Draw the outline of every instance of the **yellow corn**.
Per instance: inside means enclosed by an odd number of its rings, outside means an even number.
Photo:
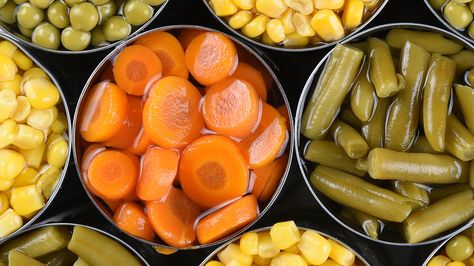
[[[8,56],[3,54],[0,54],[0,81],[9,81],[14,79],[14,77],[18,70],[17,66],[13,60]]]
[[[328,42],[337,40],[343,38],[345,34],[344,29],[340,20],[338,16],[331,10],[324,9],[326,10],[320,10],[316,12],[311,21],[311,25],[316,32],[324,41]]]
[[[240,248],[242,252],[248,255],[257,255],[258,253],[258,246],[259,248],[258,241],[258,234],[254,232],[248,232],[250,233],[246,233],[241,237],[240,242]]]
[[[25,160],[23,156],[17,152],[12,150],[4,149],[0,149],[0,179],[7,180],[12,180],[22,172],[25,167]]]
[[[450,262],[445,265],[447,266],[465,266],[467,265],[463,262],[459,261],[452,261],[454,262]]]
[[[25,150],[21,149],[19,151],[24,157],[28,166],[36,169],[40,169],[39,168],[41,164],[47,147],[45,143],[41,143],[39,146],[34,149],[29,150]]]
[[[57,168],[53,166],[44,166],[41,172],[40,176],[36,185],[37,187],[41,192],[44,197],[44,198],[49,199],[57,185],[59,181],[59,178],[61,173],[60,169]]]
[[[29,167],[30,168],[25,168],[15,179],[13,185],[13,187],[19,187],[31,185],[36,184],[38,180],[39,176],[38,172],[34,169]]]
[[[331,259],[326,260],[324,263],[323,263],[318,266],[340,266],[340,264]]]
[[[381,0],[364,0],[364,4],[369,10],[372,9],[373,9],[378,6],[378,5],[380,1]]]
[[[284,27],[282,21],[279,19],[271,19],[268,23],[266,27],[266,32],[268,36],[274,43],[278,43],[282,42],[285,38],[286,37]]]
[[[0,238],[2,238],[9,235],[18,229],[23,225],[23,221],[22,217],[17,214],[13,209],[9,208],[9,209],[4,212],[4,213],[0,215]]]
[[[23,75],[23,81],[40,78],[45,78],[49,80],[49,78],[45,71],[38,67],[33,67],[29,69],[25,71],[25,72]]]
[[[238,245],[231,243],[225,249],[218,253],[218,257],[221,262],[226,265],[232,261],[236,261],[245,265],[251,265],[252,261],[252,256],[250,255],[244,254],[240,249]]]
[[[298,254],[300,252],[297,246],[297,244],[296,244],[292,246],[283,250],[284,252]]]
[[[342,21],[343,25],[346,29],[347,30],[351,30],[359,26],[361,23],[364,11],[364,4],[362,0],[348,0],[343,12]]]
[[[68,125],[67,124],[67,119],[66,115],[62,112],[61,111],[58,115],[58,116],[51,126],[50,128],[52,132],[56,133],[61,134],[66,131]]]
[[[328,9],[337,10],[341,9],[344,5],[345,0],[314,0],[314,8],[317,9]]]
[[[338,263],[344,266],[349,266],[353,264],[355,260],[355,255],[349,250],[340,244],[334,241],[335,240],[328,239],[328,243],[329,242],[331,246],[331,250],[329,256],[331,258]]]
[[[293,14],[292,21],[297,33],[302,36],[305,37],[310,37],[315,35],[316,34],[310,23],[309,18],[309,17],[297,12]]]
[[[21,88],[22,76],[18,75],[20,74],[15,74],[14,78],[12,80],[4,81],[0,81],[0,90],[9,89],[13,90],[17,96],[21,94]]]
[[[256,0],[256,7],[257,11],[269,17],[274,18],[278,18],[286,11],[287,7],[284,3],[283,0]]]
[[[9,118],[11,114],[12,114],[16,107],[17,103],[16,95],[14,91],[10,89],[5,89],[0,91],[0,122],[2,122]]]
[[[12,120],[8,119],[6,120],[0,124],[0,148],[4,148],[11,144],[15,139],[17,135],[18,131],[18,127],[16,123]]]
[[[15,212],[22,216],[31,214],[39,210],[43,207],[45,202],[40,190],[34,185],[30,185],[26,186],[13,188],[11,194],[10,203]]]
[[[251,264],[244,264],[238,261],[234,260],[231,261],[225,265],[228,266],[247,266]]]
[[[272,41],[268,35],[267,31],[266,33],[265,31],[262,35],[262,41],[264,44],[271,45],[275,45],[276,43]]]
[[[29,150],[34,149],[40,146],[40,144],[44,142],[44,135],[43,131],[34,128],[28,125],[25,125],[22,124],[18,125],[18,132],[16,137],[12,144],[23,150]]]
[[[270,265],[271,261],[271,258],[263,258],[257,255],[253,256],[253,264],[260,266],[266,266]]]
[[[298,243],[298,247],[301,252],[303,256],[309,264],[317,265],[321,264],[327,260],[329,256],[331,250],[331,246],[327,239],[322,236],[316,232],[309,230],[302,234],[300,242]]]
[[[5,40],[4,40],[0,42],[0,54],[2,54],[8,56],[8,57],[12,57],[15,52],[17,49],[17,48],[14,44],[9,41]]]
[[[263,258],[272,258],[276,256],[280,253],[280,249],[276,246],[274,242],[273,242],[269,232],[262,232],[258,234],[259,241],[258,256],[262,257]]]
[[[6,180],[0,179],[0,191],[5,192],[11,188],[14,182],[14,179],[8,180]]]
[[[276,247],[280,249],[285,249],[290,247],[299,242],[300,238],[300,234],[298,229],[294,221],[287,221],[285,222],[280,222],[275,224],[271,227],[270,234],[272,240]]]
[[[28,98],[29,102],[33,108],[43,109],[47,109],[53,107],[58,103],[59,99],[59,94],[58,90],[54,84],[50,81],[46,79],[42,78],[38,78],[34,79],[30,79],[25,82],[23,86],[23,89],[27,98]]]
[[[284,0],[284,3],[290,8],[304,15],[310,15],[314,10],[313,0]]]
[[[296,31],[295,27],[293,24],[292,17],[293,19],[293,13],[294,13],[292,9],[287,9],[282,15],[280,19],[281,20],[284,27],[284,31],[286,35],[287,34],[292,33]]]
[[[28,57],[21,51],[20,50],[16,50],[12,57],[13,61],[16,63],[19,68],[23,70],[27,70],[31,68],[33,65],[33,61]]]
[[[25,122],[29,115],[31,110],[31,106],[26,96],[17,96],[17,104],[15,109],[10,116],[10,118],[17,122]]]
[[[309,38],[307,37],[302,36],[295,32],[291,33],[286,35],[286,39],[283,42],[284,47],[290,48],[299,47],[303,47],[307,45],[309,41]]]
[[[48,136],[46,144],[47,147],[51,145],[53,143],[59,140],[60,140],[65,138],[60,134],[56,133],[52,133]]]
[[[57,141],[48,146],[47,153],[47,160],[48,164],[58,168],[62,168],[66,162],[68,150],[68,143],[63,139],[58,141]]]
[[[269,20],[268,16],[262,15],[258,15],[242,28],[242,33],[248,37],[253,38],[257,37],[264,33],[266,29],[266,26]]]
[[[206,263],[205,266],[225,266],[224,264],[218,261],[210,261]]]
[[[56,107],[54,105],[53,107],[46,109],[32,109],[27,119],[27,124],[35,128],[40,129],[48,129],[56,119],[58,115],[58,111]]]
[[[240,29],[246,25],[247,23],[251,21],[253,17],[253,13],[250,11],[245,11],[241,10],[230,17],[228,21],[229,25],[234,29]]]
[[[296,266],[306,266],[308,265],[306,261],[299,255],[291,253],[286,253],[284,252],[279,254],[279,255],[272,259],[270,266],[285,266],[289,265]]]
[[[233,0],[210,0],[210,4],[217,16],[221,17],[228,16],[235,14],[238,10],[237,6],[231,1]]]
[[[0,215],[4,213],[9,207],[9,200],[6,194],[4,193],[0,193]]]
[[[233,1],[238,7],[239,8],[243,10],[250,10],[254,8],[255,8],[255,4],[256,0],[233,0]]]

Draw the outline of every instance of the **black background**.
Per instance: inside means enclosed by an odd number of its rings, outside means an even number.
[[[398,247],[378,244],[355,235],[342,227],[324,213],[311,195],[304,182],[295,159],[293,161],[291,170],[282,192],[273,206],[261,220],[251,228],[257,228],[270,225],[278,221],[289,219],[295,219],[299,225],[305,225],[334,235],[342,239],[365,256],[371,265],[421,265],[436,245],[427,245],[419,247]],[[154,249],[138,242],[121,233],[102,217],[94,207],[85,193],[77,175],[71,155],[71,160],[66,178],[57,196],[46,212],[37,220],[35,224],[56,221],[81,223],[91,225],[112,233],[135,247],[151,265],[198,265],[215,248],[210,248],[202,250],[182,251],[166,256],[157,254]],[[58,80],[66,96],[72,116],[79,96],[84,84],[95,67],[109,51],[85,55],[61,55],[46,53],[36,50],[30,51]],[[300,94],[308,76],[319,61],[330,49],[325,49],[313,52],[289,53],[270,50],[253,46],[258,53],[263,54],[279,78],[285,90],[294,115]],[[151,29],[159,26],[179,24],[189,24],[206,26],[231,33],[212,16],[201,0],[168,0],[170,1],[158,18],[147,28]],[[370,27],[386,23],[401,22],[415,22],[444,27],[429,11],[422,0],[391,0],[378,16],[367,26]]]

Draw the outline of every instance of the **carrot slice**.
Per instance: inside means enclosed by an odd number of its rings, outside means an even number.
[[[127,115],[128,101],[126,93],[123,91],[114,83],[105,81],[97,84],[93,87],[86,97],[84,105],[82,108],[79,122],[80,134],[87,142],[100,142],[111,138],[120,130]]]
[[[112,212],[116,212],[114,211],[124,202],[121,200],[112,200],[102,199]]]
[[[210,87],[206,94],[203,105],[203,116],[207,126],[211,130],[223,135],[240,138],[242,139],[246,137],[255,129],[258,122],[261,102],[257,93],[251,84],[243,80],[230,77],[216,83]]]
[[[140,204],[133,202],[124,202],[115,211],[113,219],[116,225],[121,229],[126,232],[130,234],[144,239],[149,241],[153,241],[155,235],[148,218],[145,213],[143,208]]]
[[[139,166],[134,158],[123,152],[115,150],[106,150],[96,155],[91,161],[88,169],[87,170],[87,176],[88,182],[97,196],[107,199],[120,199],[131,194],[135,187],[138,178]]]
[[[189,45],[194,38],[201,34],[206,32],[206,31],[198,29],[183,29],[180,33],[178,37],[178,39],[184,49],[186,50]]]
[[[267,98],[267,90],[266,86],[265,81],[261,72],[250,65],[246,63],[240,62],[232,76],[233,77],[235,78],[244,80],[251,84],[258,94],[263,101],[266,102]]]
[[[168,195],[170,191],[177,173],[178,167],[178,153],[176,150],[164,149],[153,147],[146,151],[142,158],[141,167],[141,174],[136,189],[136,193],[141,200],[149,201],[153,200],[156,201],[163,201]]]
[[[143,155],[149,147],[150,147],[156,144],[149,138],[144,129],[143,125],[132,144],[128,149],[128,151],[134,154],[139,155]]]
[[[220,33],[214,32],[206,32],[195,37],[188,46],[185,53],[185,58],[186,64],[193,77],[201,84],[207,86],[219,81],[227,77],[231,76],[236,67],[238,60],[236,48],[233,42],[227,37]]]
[[[165,202],[153,201],[146,201],[146,213],[156,234],[166,243],[174,247],[187,247],[194,243],[196,239],[196,235],[193,226],[195,220],[200,213],[200,209],[194,202],[190,200],[182,190],[173,187],[170,192]]]
[[[111,138],[103,143],[105,146],[120,149],[125,149],[131,146],[133,143],[142,126],[142,102],[141,98],[133,96],[128,96],[128,108],[127,116],[122,125],[121,129]]]
[[[160,77],[162,73],[162,64],[159,58],[147,47],[140,45],[132,45],[123,49],[116,58],[113,67],[114,78],[118,86],[129,94],[137,96],[141,96],[144,95],[147,84],[151,81]]]
[[[207,244],[219,240],[244,227],[256,219],[259,213],[256,196],[250,194],[204,217],[198,222],[196,230],[197,237],[200,244]]]
[[[114,82],[114,77],[112,65],[109,63],[107,63],[103,72],[102,72],[100,76],[100,80],[105,81],[109,81]]]
[[[162,64],[163,70],[163,76],[178,76],[187,79],[189,74],[186,65],[185,60],[184,51],[178,39],[171,34],[167,32],[161,31],[156,31],[145,35],[139,38],[135,43],[136,44],[145,46],[152,50],[159,58]]]
[[[264,102],[262,110],[262,115],[260,123],[256,131],[240,143],[241,150],[248,161],[251,169],[253,169],[264,166],[274,160],[282,150],[287,140],[287,133],[286,120],[279,114],[277,110]]]
[[[288,130],[290,127],[290,121],[288,109],[286,106],[286,105],[283,104],[277,108],[277,110],[282,117],[286,119],[286,124]]]
[[[199,108],[201,96],[199,92],[188,80],[178,77],[170,76],[160,80],[153,86],[147,99],[143,111],[143,125],[146,133],[152,141],[165,148],[178,148],[186,145],[198,137],[203,126],[203,120]]]
[[[256,178],[252,192],[261,202],[267,202],[273,195],[278,185],[287,166],[288,161],[288,157],[286,154],[268,164],[259,168],[254,169],[253,172],[255,174]]]
[[[237,145],[227,137],[216,135],[207,135],[196,140],[185,149],[182,154],[179,169],[180,183],[185,193],[195,202],[204,207],[209,208],[217,205],[223,202],[243,195],[247,190],[249,179],[249,171],[245,159],[240,152]]]

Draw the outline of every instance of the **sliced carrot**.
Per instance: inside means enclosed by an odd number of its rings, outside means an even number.
[[[107,149],[103,146],[98,144],[93,144],[87,147],[82,156],[81,165],[81,167],[82,179],[88,191],[90,191],[92,194],[97,195],[97,191],[95,191],[93,187],[90,184],[87,173],[88,170],[91,162],[94,157]]]
[[[111,138],[120,130],[127,115],[128,101],[126,93],[120,89],[117,85],[111,82],[104,81],[97,84],[93,87],[86,97],[83,107],[81,109],[81,113],[79,122],[80,134],[87,142],[100,142]]]
[[[288,108],[283,104],[277,108],[277,110],[282,117],[286,119],[286,124],[288,130],[290,127],[290,121]]]
[[[196,235],[193,226],[194,222],[200,213],[200,209],[194,202],[190,200],[182,190],[173,187],[170,192],[165,202],[153,201],[146,201],[146,213],[156,234],[166,243],[174,247],[187,247],[194,243],[196,239]]]
[[[206,32],[206,31],[198,29],[183,29],[180,33],[178,37],[178,39],[184,49],[186,50],[186,49],[194,38],[199,35]]]
[[[286,154],[268,164],[259,168],[254,169],[253,171],[256,177],[255,183],[252,192],[261,202],[267,202],[273,195],[276,190],[286,168],[288,163],[288,157]]]
[[[126,153],[116,150],[106,150],[96,155],[91,161],[88,169],[87,170],[87,177],[89,185],[90,185],[99,197],[106,199],[120,199],[130,194],[135,188],[139,172],[139,166],[133,158]]]
[[[136,137],[132,144],[128,149],[128,151],[134,154],[139,155],[143,155],[150,146],[157,145],[148,137],[142,125],[142,127]]]
[[[112,200],[102,199],[108,207],[111,210],[109,211],[115,212],[115,211],[120,205],[124,201],[120,200]]]
[[[141,96],[144,95],[146,86],[150,82],[161,77],[162,71],[162,64],[160,60],[153,51],[146,47],[141,45],[130,45],[121,51],[115,60],[113,67],[113,74],[118,86],[129,94],[137,96]]]
[[[201,96],[198,90],[187,80],[179,77],[169,76],[160,80],[153,86],[145,103],[143,111],[143,125],[147,135],[149,136],[151,140],[160,146],[166,148],[178,148],[183,147],[198,137],[203,127],[203,120],[199,108]]]
[[[210,208],[228,200],[241,196],[246,192],[249,180],[249,171],[245,159],[240,152],[237,145],[227,137],[216,135],[208,135],[200,138],[191,143],[183,152],[181,158],[179,168],[180,183],[185,193],[194,201],[203,207]]]
[[[184,51],[178,39],[171,34],[167,32],[161,31],[156,31],[145,35],[139,38],[135,43],[136,44],[145,46],[152,50],[159,58],[162,64],[163,70],[163,76],[178,76],[187,79],[189,74],[186,65],[185,60]]]
[[[108,140],[103,143],[105,146],[120,149],[125,149],[131,146],[133,143],[142,126],[142,98],[133,96],[128,96],[128,107],[127,116],[122,125],[121,129],[112,138]]]
[[[153,241],[155,235],[148,218],[144,211],[143,207],[139,204],[134,202],[124,202],[115,211],[113,219],[116,225],[121,229],[126,232],[130,234],[144,239],[149,241]]]
[[[110,81],[114,82],[114,78],[113,69],[112,65],[109,63],[107,63],[104,70],[101,74],[100,76],[100,80],[105,81]]]
[[[142,158],[141,165],[141,174],[136,189],[136,193],[141,200],[148,201],[164,201],[170,191],[177,173],[178,167],[178,153],[176,150],[164,149],[157,147],[153,147],[148,149]]]
[[[193,77],[202,85],[208,86],[232,75],[238,63],[238,58],[236,48],[232,40],[220,33],[214,32],[206,32],[195,37],[186,49],[185,56],[186,64]]]
[[[279,154],[282,150],[287,140],[287,129],[285,120],[276,109],[265,103],[263,104],[261,120],[257,130],[239,144],[244,155],[248,160],[250,168],[253,169],[261,167],[273,161]]]
[[[256,196],[250,194],[204,217],[198,222],[196,230],[197,237],[200,244],[205,244],[213,242],[223,238],[244,227],[256,219],[259,213]]]
[[[240,62],[232,76],[233,77],[235,78],[244,80],[251,84],[258,94],[263,101],[266,102],[267,98],[267,90],[266,85],[261,72],[250,65],[246,63]]]
[[[211,130],[223,135],[240,138],[242,139],[248,136],[256,127],[259,117],[261,102],[257,93],[251,84],[243,80],[230,77],[216,83],[210,87],[206,94],[203,105],[203,116],[207,126]]]

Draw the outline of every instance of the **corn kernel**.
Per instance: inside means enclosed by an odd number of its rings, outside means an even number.
[[[245,265],[251,265],[252,261],[252,256],[243,253],[240,249],[236,244],[231,243],[223,250],[219,252],[217,256],[222,263],[226,264],[226,265],[232,261],[236,261]]]
[[[256,0],[233,0],[233,1],[238,7],[239,8],[243,10],[250,10],[254,8],[255,8],[255,4]]]
[[[272,41],[268,35],[267,31],[266,33],[265,31],[262,35],[262,41],[264,44],[271,45],[275,45],[276,43]]]
[[[314,8],[317,9],[328,9],[337,10],[341,9],[344,5],[345,0],[314,0]]]
[[[282,252],[279,255],[272,259],[270,266],[285,266],[289,265],[296,266],[306,266],[308,265],[306,261],[299,255],[295,254]]]
[[[355,260],[355,256],[354,253],[349,250],[345,247],[333,240],[329,239],[328,238],[328,242],[329,242],[331,246],[331,250],[329,256],[331,258],[338,263],[344,266],[349,266],[353,264]]]
[[[364,4],[366,8],[370,10],[375,8],[376,7],[377,7],[380,2],[380,0],[364,0]]]
[[[253,257],[253,264],[255,264],[259,266],[266,266],[270,265],[271,261],[271,258],[263,258],[257,255],[256,255],[254,256]]]
[[[17,152],[12,150],[4,149],[0,149],[0,179],[7,180],[12,180],[22,172],[25,166],[25,160],[23,156]]]
[[[315,35],[316,34],[310,23],[309,18],[308,16],[303,15],[300,13],[294,13],[292,19],[293,24],[295,27],[297,33],[302,36],[306,37],[310,37]]]
[[[4,213],[0,215],[0,238],[2,238],[9,235],[18,229],[23,225],[23,221],[22,217],[17,214],[13,209],[9,208],[9,209],[4,212]]]
[[[268,23],[269,19],[267,16],[263,15],[259,15],[254,18],[242,28],[242,33],[246,36],[252,38],[258,37],[259,36],[265,32],[267,23]]]
[[[345,34],[344,29],[340,20],[338,16],[331,10],[324,9],[326,10],[320,10],[316,12],[311,21],[311,26],[322,39],[327,42],[334,41],[343,38]]]
[[[9,89],[14,91],[16,95],[20,95],[21,93],[21,86],[22,78],[19,74],[15,74],[14,78],[12,80],[4,81],[0,81],[0,90]]]
[[[38,189],[36,185],[30,185],[26,186],[13,188],[11,194],[10,203],[13,209],[21,216],[30,214],[40,209],[44,206],[44,199],[41,193],[40,189]]]
[[[256,7],[257,11],[269,17],[274,18],[278,18],[287,10],[287,6],[284,4],[283,0],[256,0]]]
[[[45,166],[40,172],[40,176],[36,185],[37,187],[41,192],[44,197],[44,198],[49,199],[51,196],[59,181],[59,179],[61,172],[59,169],[53,166]]]
[[[230,262],[225,265],[227,266],[249,266],[252,264],[244,264],[238,261],[234,260],[230,261]]]
[[[282,21],[284,28],[285,34],[287,34],[292,33],[296,31],[295,26],[294,27],[292,20],[294,11],[290,9],[287,9],[282,15],[280,19]]]
[[[279,43],[281,42],[286,38],[283,24],[280,19],[271,19],[268,23],[266,27],[266,32],[268,36],[274,43]]]
[[[32,80],[30,79],[44,78],[49,80],[49,78],[45,71],[38,67],[33,67],[29,69],[25,71],[25,72],[23,75],[23,81]]]
[[[4,193],[0,193],[0,215],[4,213],[9,207],[9,200],[6,194]]]
[[[6,120],[0,124],[0,148],[4,148],[11,144],[15,139],[17,135],[18,131],[18,127],[16,123],[13,121],[9,119]]]
[[[248,255],[257,255],[258,253],[258,234],[254,232],[248,232],[250,233],[245,233],[240,239],[240,248],[242,252]]]
[[[38,173],[35,169],[31,168],[25,168],[15,179],[13,185],[13,187],[19,187],[31,185],[36,184],[39,178],[39,174]]]
[[[18,124],[18,133],[14,141],[13,140],[13,145],[14,145],[21,149],[25,150],[29,150],[34,149],[40,146],[40,144],[44,142],[44,135],[43,131],[39,130],[27,125],[20,124],[19,126]]]
[[[29,150],[25,150],[21,149],[19,151],[24,157],[28,166],[36,169],[40,169],[39,168],[42,162],[46,149],[47,145],[45,143],[41,143],[39,146],[34,149]]]
[[[361,23],[364,11],[364,3],[360,0],[348,0],[343,12],[342,21],[343,25],[346,29],[347,30],[351,30],[359,26]]]
[[[238,10],[237,6],[231,1],[233,0],[210,0],[210,4],[217,16],[221,17],[228,16],[235,14]]]
[[[0,191],[5,192],[11,188],[14,182],[14,179],[8,180],[6,180],[0,179]]]
[[[319,266],[340,266],[340,264],[331,259],[329,259],[327,260]]]
[[[447,266],[466,266],[465,263],[464,263],[460,261],[452,261],[454,262],[450,262],[445,265]]]
[[[276,247],[280,249],[285,249],[290,247],[297,243],[300,239],[300,235],[297,227],[294,221],[287,221],[285,222],[280,222],[273,225],[270,230],[270,235],[272,240]]]
[[[297,246],[297,244],[296,244],[294,245],[293,245],[290,247],[283,250],[284,252],[298,254],[300,252]]]
[[[328,240],[316,232],[308,230],[302,234],[300,242],[298,243],[298,247],[306,261],[310,264],[318,265],[323,263],[328,259],[331,249],[331,245]]]
[[[17,122],[22,122],[26,121],[26,120],[29,115],[31,110],[31,106],[28,100],[25,96],[17,96],[17,104],[15,109],[10,116],[10,118]]]
[[[37,109],[33,108],[30,113],[27,119],[27,124],[35,128],[40,129],[45,129],[49,128],[56,119],[58,115],[58,111],[56,107],[54,105],[53,107],[46,109]]]
[[[58,103],[59,99],[59,94],[58,90],[55,85],[51,82],[43,78],[37,78],[35,79],[31,79],[26,81],[23,85],[23,89],[30,103],[33,108],[43,109],[47,109],[53,107]]]
[[[295,32],[289,34],[288,35],[287,33],[286,38],[283,42],[284,47],[291,48],[298,47],[302,47],[307,45],[309,41],[309,38],[307,37],[302,36]]]
[[[12,43],[9,41],[5,40],[0,42],[0,54],[8,56],[8,57],[12,57],[13,55],[17,49],[17,47]]]
[[[9,57],[3,54],[0,54],[0,81],[9,81],[14,79],[16,72],[17,74],[18,69],[14,61]]]
[[[68,126],[67,123],[67,119],[66,115],[62,112],[61,111],[58,115],[58,116],[51,126],[50,128],[52,132],[56,133],[61,134],[66,131]]]
[[[280,253],[280,249],[276,246],[274,242],[273,242],[269,232],[262,232],[258,234],[259,244],[258,253],[258,257],[259,256],[263,258],[272,258],[276,256]]]
[[[64,165],[66,161],[68,152],[68,144],[63,138],[62,140],[56,141],[50,145],[48,146],[47,153],[47,160],[48,164],[58,168],[62,168]]]
[[[21,51],[20,50],[16,50],[13,55],[12,58],[19,68],[23,70],[27,70],[31,68],[33,65],[33,61],[28,57]]]
[[[313,0],[284,0],[284,3],[290,8],[304,15],[310,15],[314,10]]]
[[[247,23],[251,21],[253,17],[253,13],[249,11],[240,11],[238,12],[229,18],[228,22],[230,26],[234,29],[240,29],[246,25]]]
[[[9,118],[11,114],[12,114],[16,107],[17,103],[16,95],[14,91],[10,89],[5,89],[0,91],[0,122],[2,122]]]
[[[205,264],[205,266],[225,266],[224,264],[218,261],[212,260],[214,261],[210,261]]]

